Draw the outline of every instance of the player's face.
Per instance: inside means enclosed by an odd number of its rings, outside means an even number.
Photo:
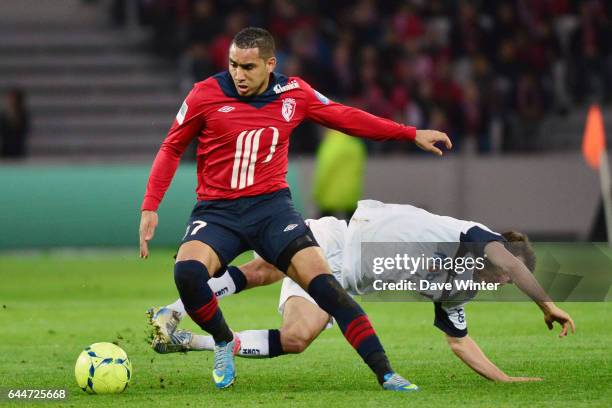
[[[264,92],[268,86],[270,73],[274,70],[276,63],[276,57],[271,57],[266,60],[260,57],[258,48],[251,48],[245,49],[239,48],[232,44],[229,51],[229,71],[239,95],[242,96],[251,96],[258,95]]]

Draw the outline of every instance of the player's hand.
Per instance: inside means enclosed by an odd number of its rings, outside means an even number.
[[[543,379],[539,377],[508,377],[507,381],[504,382],[536,382],[543,381]]]
[[[569,328],[571,327],[572,333],[575,333],[575,325],[573,320],[570,315],[558,307],[554,306],[551,309],[544,313],[544,319],[547,326],[549,330],[553,330],[553,323],[557,322],[562,325],[562,329],[558,337],[563,337],[567,336]]]
[[[140,241],[140,258],[147,258],[149,254],[148,246],[148,242],[154,237],[155,230],[157,226],[158,222],[158,216],[156,212],[152,211],[144,210],[141,214],[141,218],[139,231]]]
[[[439,131],[433,130],[416,130],[416,134],[415,143],[418,147],[425,151],[431,152],[436,155],[441,156],[443,155],[443,151],[434,145],[439,142],[444,144],[447,149],[452,149],[452,144],[448,136],[444,133]]]

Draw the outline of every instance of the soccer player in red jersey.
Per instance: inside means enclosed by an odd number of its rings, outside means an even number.
[[[334,317],[345,337],[375,374],[382,388],[399,391],[412,391],[418,388],[392,370],[384,350],[366,314],[336,281],[311,231],[293,206],[286,179],[289,139],[292,130],[306,119],[351,135],[378,140],[392,139],[414,141],[420,148],[438,155],[443,153],[435,144],[439,142],[451,149],[451,142],[445,133],[432,130],[417,130],[332,101],[312,88],[299,77],[288,77],[275,73],[274,40],[268,32],[260,28],[246,28],[235,36],[229,49],[229,69],[196,84],[185,100],[153,163],[142,206],[140,229],[140,256],[149,257],[148,245],[158,224],[157,209],[176,171],[181,156],[193,138],[198,138],[197,163],[197,201],[176,258],[174,278],[181,299],[190,318],[215,339],[214,382],[219,389],[231,386],[235,377],[234,350],[240,346],[224,319],[214,294],[206,282],[218,272],[224,272],[228,263],[245,250],[252,249],[306,290],[322,309]]]

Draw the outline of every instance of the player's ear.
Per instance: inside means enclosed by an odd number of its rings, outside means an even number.
[[[277,62],[277,61],[276,57],[271,57],[267,59],[266,64],[266,68],[268,73],[272,73],[275,69]]]

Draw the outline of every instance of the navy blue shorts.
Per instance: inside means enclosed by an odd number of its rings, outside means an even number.
[[[243,252],[253,248],[263,259],[285,272],[289,261],[279,259],[289,244],[301,237],[308,236],[313,244],[308,246],[317,245],[311,232],[301,216],[294,208],[289,189],[285,188],[272,193],[229,200],[221,200],[199,201],[195,206],[190,217],[182,243],[196,240],[207,244],[218,254],[222,265],[221,272],[237,256]]]

